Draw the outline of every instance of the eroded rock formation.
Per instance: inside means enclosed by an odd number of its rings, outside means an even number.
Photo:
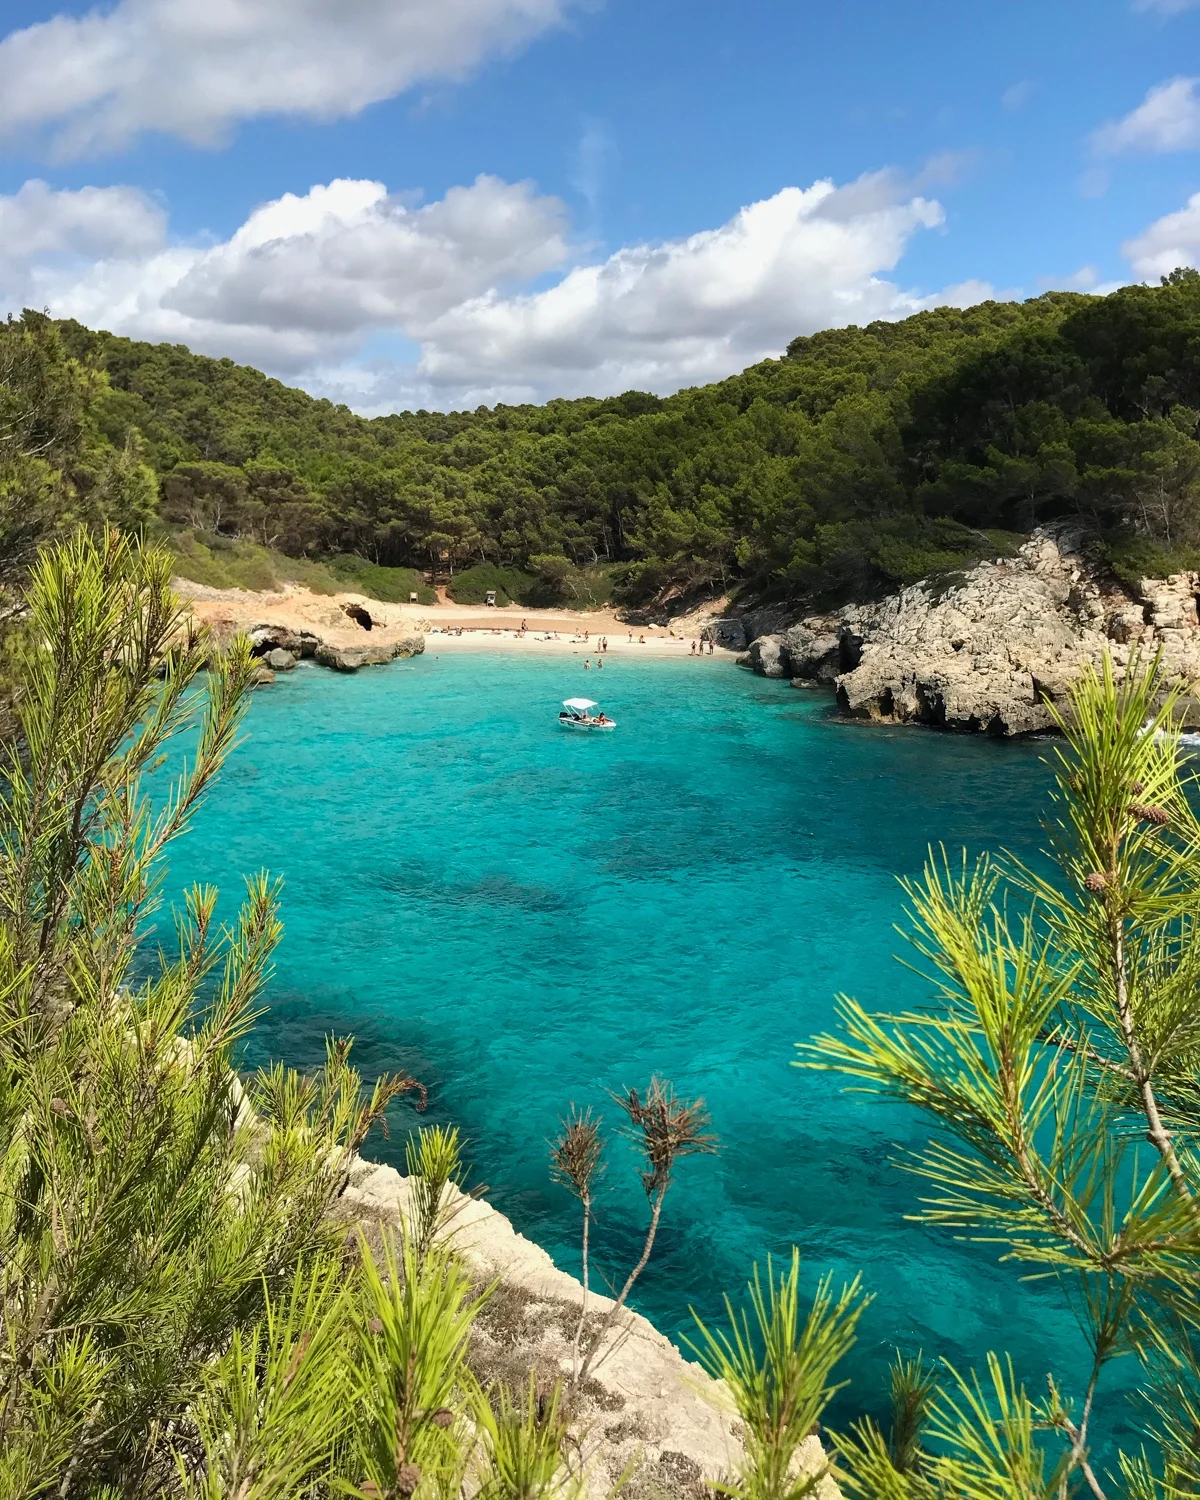
[[[1200,575],[1188,572],[1126,589],[1067,532],[1036,532],[1014,558],[983,563],[956,579],[917,584],[875,605],[851,606],[835,615],[808,617],[784,632],[756,639],[741,661],[766,676],[833,683],[843,715],[882,722],[919,723],[960,731],[1020,735],[1048,729],[1054,724],[1050,705],[1060,701],[1087,662],[1098,665],[1107,651],[1119,673],[1138,650],[1145,656],[1161,649],[1168,676],[1187,683],[1200,682],[1200,623],[1196,614]]]
[[[425,648],[424,635],[407,635],[379,645],[349,646],[320,641],[313,655],[318,663],[338,671],[353,672],[365,666],[384,664],[400,657],[411,657],[422,653]]]

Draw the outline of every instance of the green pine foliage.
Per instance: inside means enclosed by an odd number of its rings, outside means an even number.
[[[926,1189],[918,1214],[925,1224],[992,1244],[1034,1274],[1058,1278],[1092,1349],[1091,1375],[1080,1390],[1063,1390],[1060,1372],[1048,1371],[1048,1390],[1032,1396],[1017,1384],[1002,1353],[990,1355],[986,1375],[947,1370],[935,1391],[914,1371],[899,1382],[919,1418],[924,1457],[911,1439],[889,1446],[870,1422],[839,1442],[852,1493],[915,1500],[970,1496],[1132,1495],[1170,1500],[1200,1492],[1200,1426],[1195,1421],[1200,1374],[1200,1171],[1199,1008],[1200,823],[1196,813],[1197,779],[1172,725],[1182,688],[1163,683],[1156,664],[1117,683],[1107,662],[1102,673],[1084,673],[1064,719],[1049,837],[1053,876],[1004,857],[957,865],[940,856],[908,890],[915,957],[931,979],[931,1003],[923,1010],[880,1016],[843,997],[838,1030],[803,1049],[807,1065],[844,1072],[860,1087],[911,1103],[929,1115],[937,1134],[906,1164]],[[1121,1455],[1117,1473],[1097,1475],[1095,1395],[1118,1359],[1138,1362],[1147,1415],[1144,1449]]]
[[[349,1043],[330,1041],[324,1068],[304,1076],[280,1065],[245,1079],[235,1072],[239,1044],[259,1012],[279,931],[276,887],[264,873],[251,878],[237,919],[218,924],[214,889],[193,889],[173,914],[161,906],[164,862],[235,742],[254,667],[244,640],[213,660],[169,589],[171,558],[109,531],[80,530],[34,563],[16,734],[6,747],[0,822],[0,1497],[105,1500],[176,1496],[205,1500],[280,1500],[348,1494],[383,1500],[439,1500],[466,1485],[502,1500],[529,1500],[557,1489],[567,1469],[557,1392],[530,1413],[517,1397],[481,1390],[465,1364],[471,1323],[486,1298],[453,1252],[451,1215],[442,1208],[461,1171],[455,1131],[421,1131],[410,1152],[425,1218],[384,1234],[377,1258],[334,1212],[359,1145],[411,1078],[381,1077],[369,1091],[349,1064]],[[177,779],[151,801],[143,783],[181,733],[195,744]]]
[[[226,360],[202,358],[179,346],[143,344],[29,314],[0,333],[0,402],[19,409],[24,458],[4,458],[9,427],[0,419],[0,499],[17,485],[29,499],[18,519],[57,507],[83,519],[144,520],[196,537],[231,537],[291,558],[355,557],[367,568],[433,571],[474,598],[489,567],[509,600],[576,606],[608,597],[638,604],[732,586],[831,601],[870,594],[1005,552],[1037,523],[1066,516],[1084,520],[1124,576],[1179,567],[1200,554],[1200,378],[1194,352],[1200,326],[1200,276],[1190,272],[1100,298],[1056,292],[1025,302],[928,311],[903,321],[830,331],[795,340],[783,355],[726,380],[663,399],[643,393],[452,413],[410,412],[368,420]],[[397,580],[363,572],[362,581],[392,598]],[[149,505],[146,474],[157,480],[157,505]]]

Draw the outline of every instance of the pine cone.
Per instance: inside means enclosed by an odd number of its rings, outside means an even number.
[[[1089,874],[1085,879],[1084,884],[1087,890],[1094,893],[1101,893],[1109,887],[1109,877],[1102,872],[1097,871]]]
[[[422,1472],[419,1466],[410,1462],[405,1462],[398,1467],[395,1488],[398,1494],[405,1497],[411,1496],[419,1485],[422,1477]]]
[[[1170,816],[1164,808],[1155,805],[1137,804],[1131,804],[1128,809],[1129,814],[1141,821],[1152,823],[1156,826],[1166,826],[1170,821]]]
[[[434,1425],[444,1430],[453,1425],[454,1419],[453,1413],[450,1409],[443,1407],[436,1410],[432,1415],[431,1419]]]

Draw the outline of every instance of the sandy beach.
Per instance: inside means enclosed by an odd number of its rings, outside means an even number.
[[[426,636],[426,652],[505,651],[546,654],[569,654],[596,659],[600,637],[607,640],[606,656],[690,657],[704,620],[679,621],[674,627],[632,627],[610,610],[580,612],[457,605],[443,600],[429,606],[385,603],[356,593],[320,595],[291,584],[277,591],[218,590],[177,578],[174,584],[195,618],[222,635],[269,624],[295,631],[310,631],[336,646],[387,645],[393,638],[419,631]],[[347,613],[347,606],[367,611],[373,628],[368,632]],[[717,646],[712,657],[730,659],[734,653]]]

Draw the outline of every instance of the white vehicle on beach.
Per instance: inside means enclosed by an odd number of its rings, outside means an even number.
[[[593,701],[580,698],[563,700],[563,709],[558,716],[560,725],[571,729],[591,731],[609,731],[616,727],[615,722],[602,712],[594,716],[589,712],[599,706]]]

